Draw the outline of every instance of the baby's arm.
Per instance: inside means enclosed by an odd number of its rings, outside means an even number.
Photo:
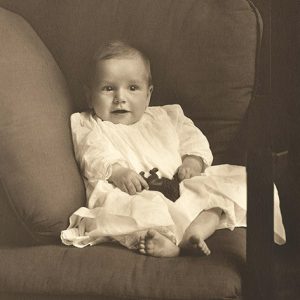
[[[72,135],[75,155],[83,176],[89,181],[102,180],[106,180],[112,175],[112,165],[118,162],[120,165],[127,166],[127,164],[124,160],[119,152],[111,143],[101,131],[98,127],[95,120],[87,113],[76,113],[71,116],[71,121]]]
[[[143,177],[139,174],[137,174],[134,170],[127,168],[124,167],[117,163],[112,166],[112,173],[109,179],[110,183],[111,182],[120,189],[125,192],[131,195],[138,193],[136,192],[140,192],[144,189],[148,189],[149,187],[147,183]]]
[[[199,175],[204,172],[206,167],[211,165],[213,159],[212,155],[207,138],[205,136],[194,124],[192,120],[185,116],[180,106],[178,105],[168,105],[164,106],[172,122],[176,129],[179,139],[179,148],[180,154],[182,158],[182,164],[178,170],[178,174],[179,180],[187,179],[188,178]]]
[[[90,181],[99,180],[108,180],[123,191],[132,195],[141,191],[143,188],[147,189],[148,185],[142,176],[127,167],[127,163],[123,160],[122,156],[102,133],[90,115],[86,113],[77,113],[71,116],[71,123],[72,133],[75,155],[80,167],[82,173],[85,178]]]

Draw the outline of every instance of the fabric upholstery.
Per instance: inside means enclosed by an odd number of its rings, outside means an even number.
[[[125,38],[146,52],[151,58],[154,83],[153,105],[180,103],[184,110],[206,134],[211,145],[215,159],[214,164],[225,163],[243,163],[243,143],[240,123],[244,118],[253,91],[255,70],[255,59],[257,36],[257,19],[252,9],[247,1],[235,0],[222,1],[218,0],[130,0],[120,1],[116,0],[86,1],[75,0],[71,1],[20,1],[0,0],[0,4],[23,14],[32,24],[51,51],[65,74],[78,109],[86,107],[82,85],[86,71],[85,67],[88,59],[99,45],[108,39]]]
[[[233,231],[221,230],[208,240],[213,255],[206,257],[184,256],[176,258],[159,259],[139,255],[124,248],[108,244],[82,249],[77,249],[56,245],[28,247],[8,247],[8,243],[49,243],[58,237],[59,231],[67,226],[69,215],[85,202],[83,185],[73,155],[69,126],[69,116],[73,111],[85,108],[82,85],[87,59],[103,41],[113,38],[125,38],[149,54],[151,60],[155,87],[152,101],[154,105],[179,103],[207,136],[215,157],[215,164],[226,162],[242,162],[241,128],[253,90],[255,78],[255,58],[257,42],[257,19],[248,1],[238,0],[123,0],[84,0],[61,1],[35,0],[0,0],[0,5],[23,15],[31,24],[53,55],[55,60],[29,25],[20,17],[0,8],[0,226],[0,241],[6,245],[0,248],[0,298],[7,299],[65,299],[86,299],[90,298],[113,299],[240,299],[242,291],[241,283],[245,264],[245,229],[237,229]],[[56,63],[63,71],[72,94],[72,101],[66,83]]]
[[[0,291],[13,292],[25,295],[29,293],[35,294],[56,295],[58,299],[64,299],[63,295],[71,297],[72,295],[84,299],[89,299],[88,296],[101,297],[101,299],[181,299],[238,299],[241,295],[241,282],[244,271],[245,261],[245,229],[239,228],[232,232],[228,230],[220,230],[207,241],[213,253],[209,256],[182,256],[178,258],[168,258],[160,259],[137,254],[122,247],[110,244],[105,244],[81,249],[69,248],[62,246],[44,246],[9,249],[0,249]]]
[[[180,103],[186,112],[207,136],[215,156],[215,163],[228,162],[240,163],[242,156],[239,134],[253,90],[254,83],[257,30],[257,19],[248,1],[232,0],[221,2],[216,0],[158,1],[78,1],[44,2],[51,7],[44,7],[39,3],[39,24],[34,13],[31,21],[47,44],[67,76],[72,92],[78,96],[71,100],[64,79],[52,56],[32,29],[22,18],[2,9],[0,13],[1,29],[1,63],[0,74],[1,114],[0,122],[1,150],[0,154],[1,166],[0,176],[3,213],[6,218],[7,210],[14,213],[7,218],[12,222],[8,228],[21,226],[30,239],[40,241],[47,237],[57,236],[59,231],[66,226],[70,213],[85,203],[83,186],[74,160],[69,130],[69,114],[78,106],[84,107],[82,100],[82,86],[80,82],[84,76],[87,59],[103,41],[113,38],[125,38],[146,52],[151,58],[155,89],[152,104]],[[16,1],[15,9],[29,6],[22,1]],[[1,0],[0,4],[7,6],[14,2]]]
[[[73,155],[69,124],[69,116],[72,111],[71,101],[65,81],[56,63],[47,49],[33,30],[22,18],[0,8],[0,36],[1,40],[0,55],[0,166],[0,198],[1,231],[0,241],[5,243],[4,236],[9,236],[13,240],[19,241],[18,235],[27,234],[27,242],[47,242],[57,239],[61,230],[68,226],[68,216],[80,206],[84,204],[84,188]],[[22,227],[19,231],[15,231],[18,226]]]

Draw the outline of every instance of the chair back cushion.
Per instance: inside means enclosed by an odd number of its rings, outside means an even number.
[[[25,16],[30,22],[49,48],[65,74],[78,110],[86,108],[82,83],[85,77],[87,63],[96,48],[109,39],[125,39],[148,54],[152,63],[152,69],[154,84],[154,91],[151,104],[156,105],[175,103],[181,104],[185,112],[208,137],[214,156],[214,164],[227,163],[243,164],[245,137],[243,130],[245,114],[252,96],[255,79],[255,66],[257,46],[261,32],[261,26],[258,14],[250,1],[242,0],[163,0],[130,0],[120,1],[116,0],[86,1],[75,0],[71,1],[20,1],[0,0],[1,4]]]
[[[66,84],[61,72],[52,56],[31,27],[19,16],[0,8],[0,111],[0,214],[1,232],[0,241],[21,242],[47,242],[57,239],[61,230],[68,225],[68,217],[75,209],[84,204],[84,188],[74,159],[69,124],[69,117],[72,111],[71,101]]]

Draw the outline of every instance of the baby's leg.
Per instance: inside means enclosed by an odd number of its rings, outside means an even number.
[[[158,257],[174,257],[179,255],[180,251],[179,247],[167,237],[161,234],[157,231],[153,229],[149,229],[143,238],[142,236],[138,247],[139,248],[139,252],[143,254]]]
[[[191,249],[195,248],[203,252],[204,254],[209,255],[210,251],[205,242],[206,239],[212,235],[215,231],[219,223],[222,210],[219,208],[213,208],[208,210],[202,211],[193,221],[186,230],[183,236],[182,240],[179,245],[180,248],[185,249]]]

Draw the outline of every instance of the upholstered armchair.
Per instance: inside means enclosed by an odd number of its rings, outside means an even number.
[[[262,265],[272,250],[273,245],[272,212],[272,158],[268,145],[257,146],[264,138],[253,133],[256,129],[252,120],[261,120],[257,114],[260,98],[256,97],[261,40],[263,28],[260,13],[250,1],[242,0],[164,0],[114,0],[10,1],[0,0],[0,11],[0,225],[0,299],[225,299],[243,299],[254,294],[259,298],[266,295],[261,286],[267,275]],[[210,256],[183,256],[161,259],[141,255],[112,243],[79,249],[62,245],[59,239],[60,231],[67,227],[69,215],[86,202],[84,187],[73,154],[69,118],[72,113],[86,108],[82,80],[85,76],[87,60],[96,48],[106,40],[114,38],[126,38],[146,52],[151,59],[155,87],[151,105],[179,103],[187,114],[208,138],[214,157],[214,164],[228,163],[247,166],[249,178],[248,193],[249,217],[247,238],[245,227],[232,230],[218,230],[207,242],[212,251]],[[265,254],[259,258],[261,248]]]

